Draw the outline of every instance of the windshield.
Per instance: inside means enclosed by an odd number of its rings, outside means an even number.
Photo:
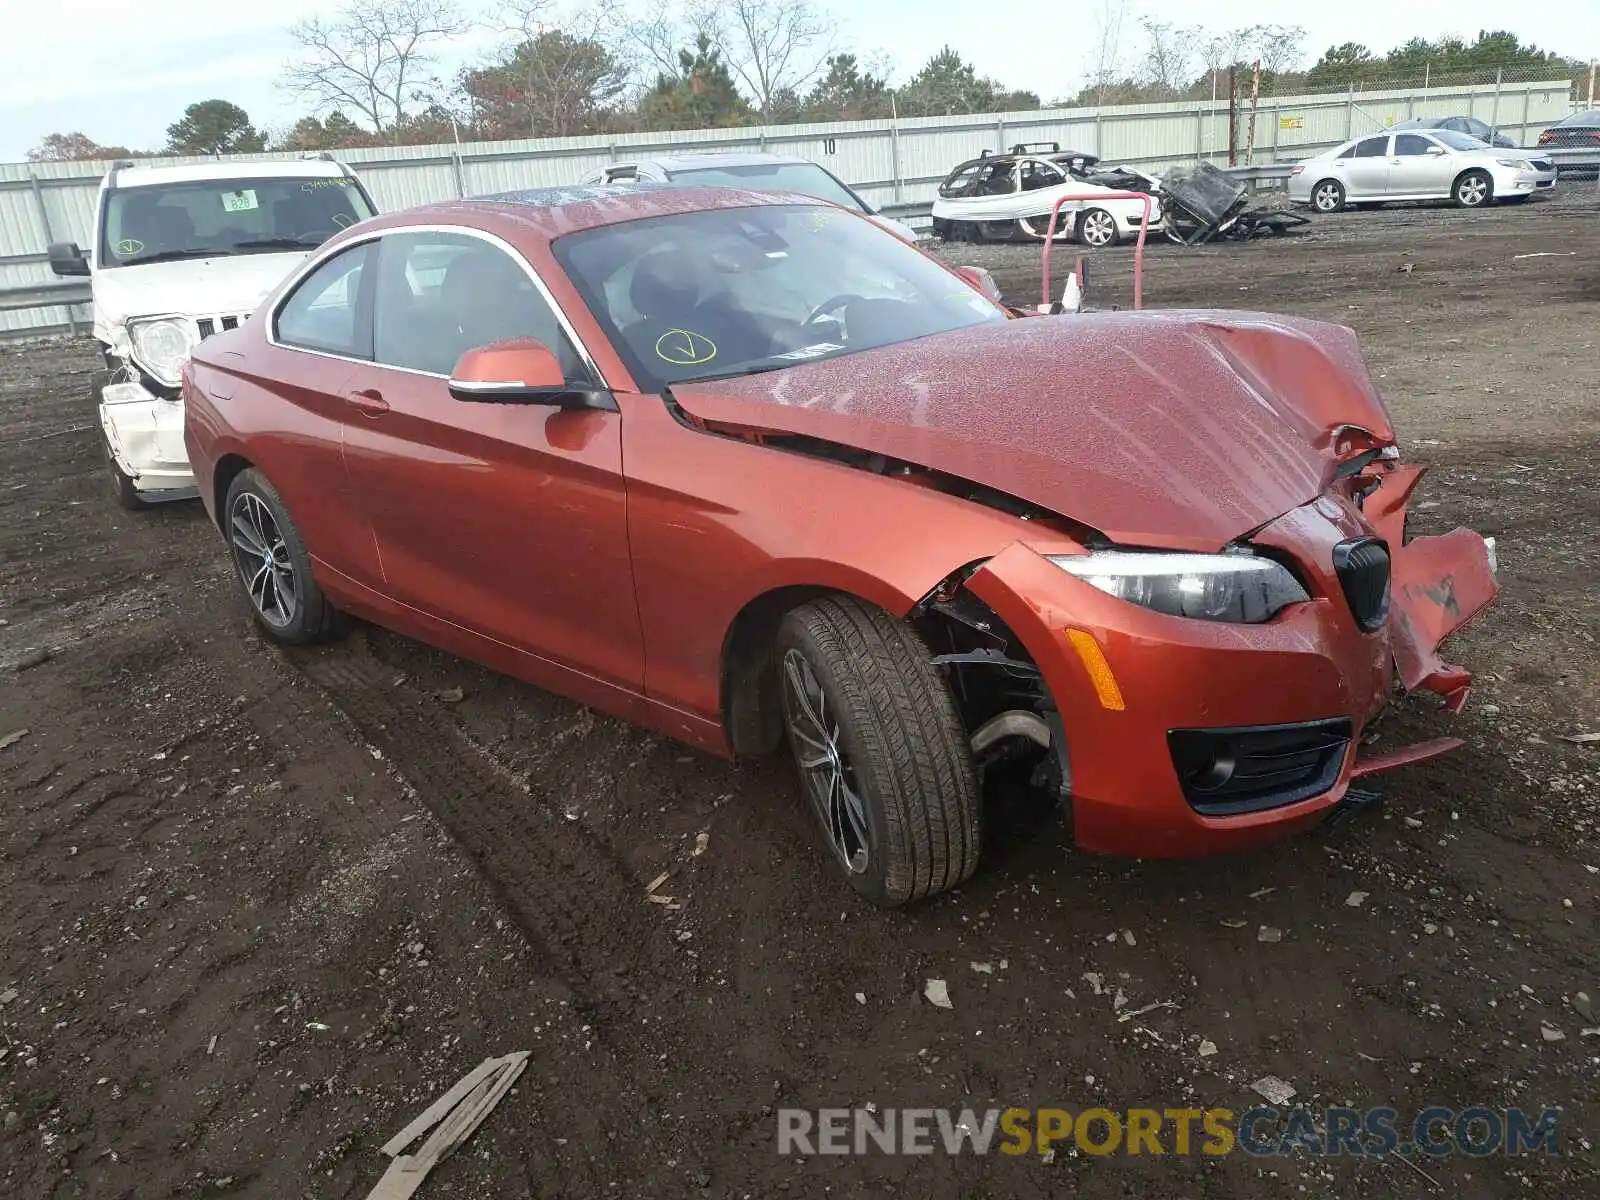
[[[823,168],[813,163],[765,163],[687,168],[668,172],[668,181],[683,186],[717,187],[722,186],[791,192],[813,197],[865,212],[865,206],[853,193]]]
[[[283,251],[318,246],[340,230],[372,215],[372,207],[354,180],[347,175],[199,181],[117,189],[108,192],[100,251],[101,265],[111,267],[184,258]]]
[[[978,324],[1009,320],[1006,311],[917,249],[873,223],[831,207],[786,205],[700,211],[604,226],[564,236],[553,243],[554,253],[644,391],[658,391],[672,383],[777,369],[802,361],[837,356]]]
[[[1463,133],[1447,129],[1435,129],[1430,131],[1430,135],[1440,142],[1456,150],[1465,151],[1480,150],[1488,148],[1488,144],[1479,139]]]

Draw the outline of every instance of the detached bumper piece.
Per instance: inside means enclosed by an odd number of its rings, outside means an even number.
[[[184,410],[182,402],[157,396],[137,382],[107,384],[102,390],[99,413],[108,449],[120,469],[133,480],[137,491],[148,500],[180,499],[197,494],[184,440]]]
[[[1207,729],[1181,729],[1169,731],[1168,744],[1185,799],[1194,812],[1210,817],[1234,816],[1290,805],[1327,793],[1335,787],[1349,750],[1353,725],[1347,718],[1293,724]]]

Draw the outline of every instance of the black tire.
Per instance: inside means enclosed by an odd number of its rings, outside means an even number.
[[[118,464],[107,445],[105,449],[107,464],[117,505],[127,511],[141,511],[151,506],[137,490],[133,478],[126,474]]]
[[[851,597],[824,598],[789,611],[780,625],[774,649],[785,724],[804,795],[822,827],[831,858],[855,890],[875,904],[888,908],[920,900],[959,885],[975,872],[981,847],[981,797],[967,735],[949,690],[930,663],[930,652],[912,628],[884,611]],[[833,772],[860,805],[855,820],[863,837],[830,833],[822,776]],[[804,666],[820,696],[820,724],[809,726],[796,698]],[[809,744],[801,729],[817,729],[836,749],[830,758],[815,737]],[[835,812],[836,829],[847,820],[842,803]],[[808,750],[819,765],[807,769]]]
[[[1339,181],[1332,179],[1325,179],[1317,182],[1312,188],[1310,194],[1310,204],[1313,210],[1322,214],[1336,213],[1346,206],[1346,192],[1344,187]]]
[[[1487,207],[1493,200],[1493,180],[1487,172],[1474,169],[1463,173],[1456,181],[1452,189],[1452,199],[1458,207],[1467,208]]]
[[[1101,208],[1091,208],[1080,213],[1075,228],[1075,237],[1079,243],[1093,249],[1102,249],[1116,246],[1122,239],[1121,231],[1113,214]]]
[[[289,644],[306,644],[324,640],[343,628],[341,616],[316,585],[308,553],[279,495],[269,481],[254,469],[245,469],[232,481],[220,517],[230,554],[257,626],[272,640]],[[267,569],[265,553],[271,555],[273,566]],[[257,550],[246,547],[253,540]]]

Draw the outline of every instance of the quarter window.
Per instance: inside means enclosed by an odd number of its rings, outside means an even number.
[[[466,351],[507,339],[533,337],[555,352],[570,382],[587,381],[588,373],[554,311],[524,267],[499,246],[470,235],[442,232],[396,233],[383,238],[374,303],[374,360],[380,364],[448,376]]]
[[[333,256],[304,278],[278,310],[274,332],[280,344],[365,359],[371,356],[371,328],[363,313],[362,282],[373,248],[371,243],[364,243]]]

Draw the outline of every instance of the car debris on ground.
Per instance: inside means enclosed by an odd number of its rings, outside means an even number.
[[[1151,198],[1148,234],[1158,230],[1172,242],[1193,246],[1219,239],[1241,240],[1290,232],[1309,223],[1309,218],[1281,204],[1255,205],[1247,185],[1205,161],[1173,167],[1159,175],[1125,165],[1105,166],[1097,158],[1049,145],[1038,151],[1032,145],[1016,145],[1007,154],[985,154],[957,165],[941,184],[933,209],[933,234],[946,241],[1074,240],[1096,250],[1137,235],[1144,215],[1143,196]],[[1050,216],[1059,207],[1062,213],[1051,233]]]
[[[468,1139],[510,1089],[524,1069],[531,1052],[518,1051],[502,1057],[488,1059],[465,1076],[381,1149],[394,1160],[374,1189],[368,1195],[367,1200],[406,1200],[416,1192],[430,1171]],[[401,1153],[425,1134],[429,1135],[415,1154]]]

